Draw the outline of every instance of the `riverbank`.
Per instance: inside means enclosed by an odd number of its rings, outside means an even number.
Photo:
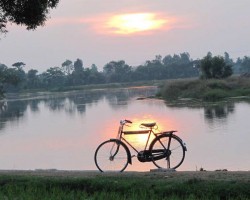
[[[184,79],[167,81],[162,87],[158,95],[158,96],[168,100],[189,99],[193,99],[203,101],[217,101],[222,100],[228,98],[250,98],[250,78],[248,77],[235,76],[225,79],[220,79],[222,80],[214,79],[203,80],[199,79],[190,79],[186,80]]]
[[[70,171],[48,170],[22,171],[0,170],[0,199],[120,199],[208,199],[250,199],[250,171],[241,171],[237,172],[221,171],[173,172],[134,172],[112,173],[102,173],[95,171]]]

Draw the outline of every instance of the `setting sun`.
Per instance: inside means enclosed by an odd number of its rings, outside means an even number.
[[[132,14],[128,14],[116,15],[110,18],[107,23],[107,27],[112,30],[113,33],[120,34],[131,34],[139,32],[143,32],[158,29],[162,27],[163,27],[163,25],[167,23],[167,19],[163,19],[157,18],[156,14],[150,13],[136,13]]]

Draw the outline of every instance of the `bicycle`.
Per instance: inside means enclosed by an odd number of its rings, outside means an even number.
[[[128,164],[132,164],[132,157],[136,157],[131,155],[129,148],[130,146],[137,154],[137,158],[141,162],[153,162],[154,165],[159,168],[176,169],[183,163],[187,149],[185,144],[179,136],[173,134],[178,131],[169,131],[157,133],[158,132],[154,131],[157,127],[156,123],[142,123],[140,126],[146,129],[131,131],[124,131],[122,127],[127,126],[133,122],[129,120],[121,120],[120,125],[118,131],[117,138],[110,139],[100,144],[96,149],[94,157],[95,163],[98,169],[102,172],[112,171],[121,172],[125,170]],[[128,134],[148,134],[147,140],[143,151],[139,151],[123,137]],[[154,135],[154,139],[149,144],[149,139],[152,134]]]

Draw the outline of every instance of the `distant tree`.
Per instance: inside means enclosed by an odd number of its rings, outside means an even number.
[[[27,76],[27,87],[30,88],[37,88],[39,84],[39,80],[37,75],[38,71],[34,69],[32,69],[28,71]]]
[[[241,72],[244,73],[250,73],[250,57],[246,56],[241,60]]]
[[[190,60],[190,56],[188,52],[184,52],[179,55],[176,54],[172,55],[174,56],[168,55],[163,58],[163,64],[165,68],[166,73],[168,73],[164,76],[167,78],[179,78],[190,77],[194,77],[198,76],[199,72],[199,68],[197,66],[197,62],[195,65],[196,67],[194,67],[194,61],[191,58]]]
[[[20,82],[20,78],[18,72],[18,70],[14,68],[9,68],[5,65],[0,63],[0,98],[2,98],[4,94],[4,90],[5,86],[11,84],[16,85]]]
[[[98,69],[96,65],[94,64],[92,64],[91,67],[91,69],[90,69],[92,73],[94,73],[98,72]]]
[[[131,74],[132,70],[131,66],[128,65],[122,60],[118,61],[112,61],[108,63],[103,67],[103,71],[106,77],[106,81],[109,82],[129,82],[131,79]]]
[[[216,78],[214,79],[219,79],[228,77],[232,75],[232,65],[226,63],[224,57],[220,56],[214,56],[214,58],[210,52],[200,61],[201,74],[201,78],[207,79]]]
[[[225,52],[224,55],[224,59],[226,64],[233,65],[234,65],[233,59],[231,59],[229,53]]]
[[[164,57],[162,61],[165,66],[171,65],[173,61],[172,60],[172,56],[170,55],[168,55]]]
[[[77,72],[82,72],[84,70],[83,65],[83,61],[81,59],[77,59],[74,63],[74,71]]]
[[[46,74],[44,74],[46,78],[46,84],[47,82],[48,86],[53,87],[60,87],[64,86],[64,84],[65,78],[64,80],[65,75],[64,74],[61,70],[61,68],[57,67],[53,67],[49,68],[46,72]]]
[[[26,64],[22,62],[17,62],[11,65],[15,67],[18,69],[22,69],[22,66],[23,68]]]
[[[62,71],[67,75],[71,74],[74,69],[74,67],[72,61],[68,60],[66,60],[66,61],[62,63]]]
[[[23,68],[26,64],[22,62],[17,62],[11,65],[17,69],[12,72],[15,72],[16,74],[19,78],[19,82],[15,87],[11,86],[7,89],[10,91],[15,92],[21,89],[23,89],[21,88],[25,85],[26,77],[25,70],[24,72]]]
[[[28,30],[33,29],[33,30],[40,26],[44,25],[44,24],[48,17],[49,10],[55,8],[60,0],[0,0],[0,33],[7,33],[6,26],[8,22],[26,26]]]
[[[70,84],[74,85],[78,85],[85,84],[85,75],[83,66],[83,62],[82,60],[78,58],[74,63],[74,69],[71,75],[70,76]]]
[[[159,63],[162,63],[162,56],[161,55],[156,55],[155,58],[154,62],[155,61]]]

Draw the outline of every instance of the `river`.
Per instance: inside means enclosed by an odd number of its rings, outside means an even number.
[[[209,170],[225,169],[237,171],[250,169],[250,125],[249,121],[250,111],[250,104],[246,101],[235,102],[231,101],[214,104],[201,105],[196,103],[184,102],[172,103],[157,99],[143,98],[155,95],[157,87],[137,87],[135,88],[96,90],[75,91],[60,93],[40,93],[21,95],[9,95],[6,101],[0,102],[0,169],[19,170],[51,169],[66,170],[96,170],[94,159],[94,152],[98,145],[105,140],[116,137],[120,119],[128,119],[134,122],[133,128],[139,128],[140,122],[157,122],[159,130],[178,130],[177,135],[183,139],[187,146],[187,153],[183,163],[177,170],[184,171],[193,171],[202,169]],[[156,167],[151,163],[140,163],[135,156],[132,160],[132,164],[127,167],[126,171],[147,171]],[[138,148],[142,148],[145,141],[145,137],[134,136],[131,140]],[[132,155],[136,154],[131,150]]]

